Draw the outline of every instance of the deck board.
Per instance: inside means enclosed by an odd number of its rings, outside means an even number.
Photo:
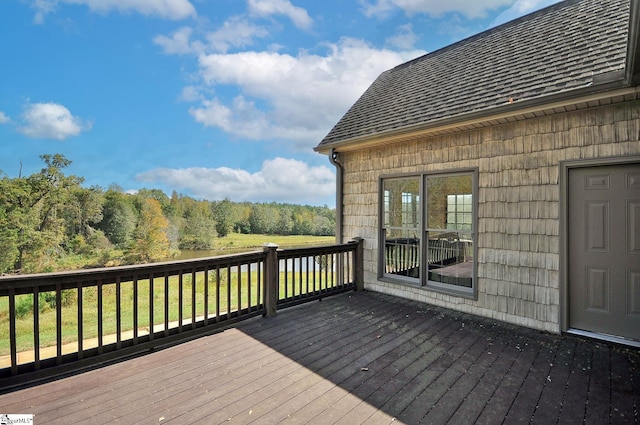
[[[280,423],[305,424],[411,424],[580,423],[615,424],[636,423],[640,401],[640,351],[571,336],[552,335],[384,295],[366,292],[344,294],[280,311],[274,319],[254,318],[219,333],[66,378],[0,395],[0,413],[35,413],[36,423],[59,424],[81,423],[174,424],[207,423],[269,424]]]

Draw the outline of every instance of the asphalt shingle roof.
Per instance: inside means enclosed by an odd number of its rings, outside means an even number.
[[[626,55],[629,20],[629,0],[567,0],[484,32],[398,66],[381,74],[320,143],[318,148],[343,141],[430,122],[453,116],[489,110],[501,105],[556,94],[593,85],[595,76],[615,71],[624,71]]]

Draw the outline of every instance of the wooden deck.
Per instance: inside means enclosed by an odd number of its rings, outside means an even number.
[[[147,424],[233,423],[388,424],[501,424],[623,424],[640,422],[640,352],[570,336],[551,335],[387,296],[368,292],[344,294],[281,311],[272,319],[254,318],[219,333],[116,364],[0,396],[0,413],[34,413],[36,424],[108,423]]]

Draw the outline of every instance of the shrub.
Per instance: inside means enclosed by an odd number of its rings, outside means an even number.
[[[16,308],[16,317],[19,319],[23,318],[33,313],[33,294],[26,294],[28,295],[19,296],[17,300],[15,310]]]
[[[46,306],[52,309],[56,308],[56,292],[45,292],[40,294],[39,301],[40,299],[40,306],[41,312]],[[62,290],[61,301],[62,306],[69,306],[74,304],[77,300],[77,290]]]

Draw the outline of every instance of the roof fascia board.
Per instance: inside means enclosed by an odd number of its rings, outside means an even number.
[[[626,66],[626,78],[629,84],[634,85],[640,84],[640,0],[631,0],[630,4],[629,19],[629,25],[627,51]]]
[[[624,80],[617,81],[537,98],[528,100],[518,101],[486,110],[468,113],[392,130],[316,146],[314,150],[320,153],[326,154],[332,150],[336,152],[343,151],[351,151],[371,146],[383,144],[401,138],[406,138],[426,135],[439,131],[444,131],[461,127],[538,112],[545,110],[564,107],[601,100],[606,98],[622,96],[638,93],[640,89],[628,86]]]

